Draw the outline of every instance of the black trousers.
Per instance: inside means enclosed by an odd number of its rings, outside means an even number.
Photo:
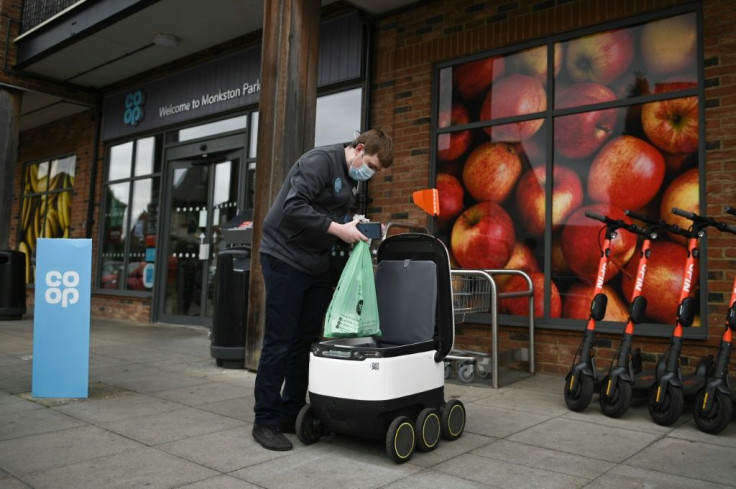
[[[302,272],[267,254],[261,254],[260,259],[263,273],[266,296],[266,317],[263,344],[255,385],[255,423],[259,425],[277,425],[281,420],[296,416],[307,400],[309,352],[311,344],[320,339],[324,318],[332,296],[329,272],[314,276]]]

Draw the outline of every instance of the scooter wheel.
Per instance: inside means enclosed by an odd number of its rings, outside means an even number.
[[[464,404],[460,401],[456,399],[452,399],[447,401],[442,409],[441,418],[442,437],[447,440],[452,441],[460,437],[464,430],[466,418]]]
[[[425,408],[420,412],[414,425],[414,428],[417,435],[417,447],[420,451],[427,452],[434,450],[437,446],[441,435],[441,421],[439,412],[433,408]]]
[[[323,433],[323,425],[309,404],[305,404],[300,411],[296,419],[295,426],[295,430],[297,437],[303,444],[308,445],[315,443],[320,439]]]
[[[733,402],[730,396],[726,395],[720,391],[716,391],[709,410],[704,410],[703,407],[705,394],[705,390],[701,389],[696,396],[694,403],[693,415],[696,424],[701,431],[711,434],[716,434],[725,429],[731,419],[733,412]]]
[[[386,449],[387,453],[392,460],[397,463],[405,463],[410,459],[414,452],[416,443],[415,431],[411,419],[405,416],[399,416],[393,420],[386,434]]]
[[[684,394],[681,388],[672,387],[669,383],[664,391],[659,394],[663,397],[660,403],[657,403],[657,395],[660,388],[659,384],[655,384],[650,391],[649,400],[648,404],[650,415],[655,423],[664,426],[670,426],[678,420],[683,411],[684,403]]]
[[[571,389],[571,381],[567,380],[565,385],[564,396],[566,404],[570,410],[580,412],[587,408],[592,399],[593,393],[594,383],[592,378],[586,375],[581,375],[578,379],[577,385]]]
[[[631,403],[632,393],[632,387],[630,383],[620,378],[617,379],[615,383],[612,383],[610,377],[606,376],[602,382],[599,396],[599,400],[602,412],[609,417],[618,418],[624,415],[627,411]]]

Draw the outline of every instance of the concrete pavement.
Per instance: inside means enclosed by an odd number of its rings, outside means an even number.
[[[251,439],[254,372],[218,368],[210,355],[206,329],[92,319],[90,355],[90,398],[85,400],[31,399],[32,319],[0,322],[0,485],[3,489],[30,488],[187,488],[191,489],[260,488],[284,489],[297,488],[576,488],[701,488],[736,487],[736,421],[718,436],[705,435],[696,429],[688,409],[675,427],[663,428],[651,422],[645,406],[635,406],[621,419],[610,419],[601,414],[596,401],[583,413],[568,412],[562,396],[563,378],[539,374],[495,390],[485,386],[447,382],[446,397],[457,397],[466,404],[467,423],[464,435],[454,442],[442,441],[434,452],[417,454],[406,464],[396,465],[388,458],[382,443],[339,436],[325,437],[314,445],[304,446],[291,434],[296,449],[288,452],[266,452]]]

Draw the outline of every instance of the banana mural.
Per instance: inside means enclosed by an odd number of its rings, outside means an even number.
[[[21,209],[20,232],[21,239],[18,250],[25,254],[26,283],[32,283],[34,276],[36,239],[41,238],[66,238],[70,236],[72,202],[72,191],[74,183],[74,176],[66,172],[58,172],[49,179],[47,170],[43,176],[39,176],[40,165],[28,165],[25,173],[24,196]],[[27,195],[40,193],[42,195]]]

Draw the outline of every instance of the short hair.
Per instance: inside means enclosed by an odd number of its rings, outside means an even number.
[[[376,128],[361,133],[353,142],[353,146],[363,143],[365,149],[365,153],[369,155],[376,155],[381,163],[383,168],[389,168],[393,162],[394,154],[392,138],[380,129]]]

